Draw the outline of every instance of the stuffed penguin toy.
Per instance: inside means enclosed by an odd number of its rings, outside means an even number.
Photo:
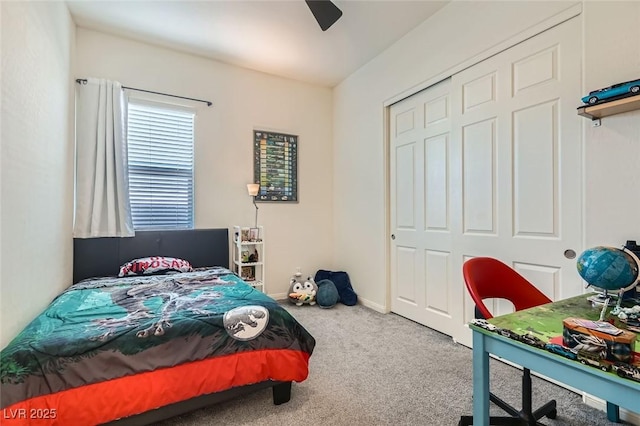
[[[315,299],[318,289],[316,284],[311,276],[307,277],[306,281],[302,282],[301,275],[298,271],[291,279],[289,290],[289,300],[299,306],[304,304],[315,305],[316,301]]]

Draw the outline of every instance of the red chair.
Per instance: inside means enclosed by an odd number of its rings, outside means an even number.
[[[484,303],[484,299],[507,299],[514,305],[516,311],[552,302],[552,301],[513,269],[497,259],[485,257],[478,257],[466,261],[463,265],[463,276],[469,293],[475,304],[476,318],[491,319],[493,315]],[[522,410],[518,410],[490,392],[490,400],[510,415],[502,417],[492,416],[490,420],[490,424],[508,425],[512,424],[523,425],[543,425],[536,421],[545,416],[551,419],[557,418],[556,400],[549,401],[537,410],[532,411],[530,370],[523,367],[522,384]],[[473,416],[462,416],[458,426],[473,425]]]

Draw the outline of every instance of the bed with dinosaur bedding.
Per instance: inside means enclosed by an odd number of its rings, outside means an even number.
[[[274,404],[289,401],[292,381],[300,382],[307,378],[309,360],[316,341],[294,318],[273,299],[252,287],[223,266],[228,264],[228,240],[226,230],[174,231],[137,233],[135,238],[76,240],[74,246],[74,283],[64,291],[0,353],[0,401],[4,425],[36,424],[89,425],[111,423],[146,424],[232,397],[245,391],[267,386],[273,387]]]

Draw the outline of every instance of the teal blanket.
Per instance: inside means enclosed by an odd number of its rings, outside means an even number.
[[[75,284],[61,294],[0,353],[0,409],[25,399],[74,387],[211,357],[261,349],[287,348],[311,353],[315,345],[313,337],[284,309],[274,300],[247,284],[225,268],[209,268],[186,273],[177,273],[172,275],[90,279]]]

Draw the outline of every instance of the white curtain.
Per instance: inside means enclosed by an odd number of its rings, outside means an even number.
[[[76,85],[76,183],[74,237],[80,238],[99,237],[122,237],[134,235],[129,202],[126,131],[126,104],[121,84],[103,79],[88,78],[86,84],[80,83]]]

